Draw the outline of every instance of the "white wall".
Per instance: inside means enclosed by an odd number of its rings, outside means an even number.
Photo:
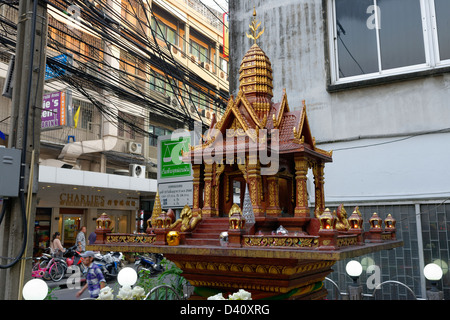
[[[446,147],[450,145],[450,133],[439,134],[416,136],[411,138],[369,139],[364,140],[330,144],[319,146],[327,150],[333,149],[333,162],[325,165],[325,197],[327,204],[332,202],[345,203],[358,203],[363,201],[386,200],[400,200],[441,199],[450,197],[450,148]]]

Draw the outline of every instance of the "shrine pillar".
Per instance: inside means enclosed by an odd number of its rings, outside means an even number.
[[[201,213],[202,201],[202,196],[201,198],[202,193],[200,181],[201,171],[201,165],[199,164],[194,164],[192,165],[193,175],[193,207],[192,212],[195,213]]]
[[[278,176],[269,176],[271,177],[267,177],[268,189],[268,203],[269,205],[266,211],[267,216],[272,216],[274,217],[281,216],[281,209],[279,205],[280,201],[279,200],[279,180]]]
[[[308,165],[308,160],[304,157],[295,157],[294,162],[295,160],[295,171],[296,191],[295,189],[296,195],[296,206],[294,212],[294,217],[310,217],[310,210],[308,206],[307,183],[307,175],[309,166]]]
[[[322,162],[318,162],[314,164],[313,169],[315,188],[315,207],[314,214],[317,218],[323,213],[325,208],[324,185],[324,163]]]
[[[213,164],[205,164],[204,177],[204,205],[202,211],[202,215],[205,217],[209,217],[216,216],[215,199],[213,185],[214,172],[213,171]]]
[[[255,217],[264,217],[265,213],[261,203],[262,191],[263,193],[262,187],[260,161],[255,157],[249,156],[247,166],[247,181],[249,189],[250,196]]]

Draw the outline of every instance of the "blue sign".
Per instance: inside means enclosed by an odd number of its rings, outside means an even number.
[[[46,65],[45,80],[48,80],[65,74],[66,70],[63,68],[59,68],[55,70]],[[51,58],[62,64],[67,65],[70,63],[69,56],[65,55],[66,54],[62,54]]]

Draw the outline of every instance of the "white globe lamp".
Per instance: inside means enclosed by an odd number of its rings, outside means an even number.
[[[424,270],[424,274],[425,278],[431,282],[431,289],[427,291],[427,299],[430,300],[443,300],[444,296],[443,297],[443,292],[438,290],[437,286],[437,282],[441,279],[443,275],[443,271],[441,267],[438,265],[434,263],[430,263],[425,266],[423,272]]]
[[[431,264],[426,265],[424,269],[424,277],[430,281],[435,282],[441,280],[443,273],[442,269],[438,265],[434,263],[429,263]]]
[[[48,294],[48,286],[46,282],[44,280],[40,279],[32,279],[27,282],[24,286],[22,290],[22,294],[24,299],[27,300],[44,300]]]
[[[129,286],[129,287],[133,286],[136,282],[138,277],[136,272],[133,268],[127,267],[125,268],[124,268],[118,273],[117,280],[121,286]]]
[[[346,271],[349,276],[353,278],[358,278],[362,273],[363,269],[361,263],[355,260],[351,260],[353,261],[348,262],[346,266]]]
[[[349,262],[348,262],[346,266],[346,271],[349,276],[353,279],[353,283],[348,287],[349,291],[349,299],[352,300],[361,300],[363,295],[362,290],[362,286],[358,283],[358,279],[361,274],[362,274],[363,268],[360,262],[356,261],[357,260],[353,260]]]

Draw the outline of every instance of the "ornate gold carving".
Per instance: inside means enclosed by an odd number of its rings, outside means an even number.
[[[245,225],[246,220],[242,217],[242,212],[240,207],[235,203],[234,203],[231,208],[229,212],[229,228],[232,229],[243,229]]]
[[[254,40],[255,45],[256,44],[256,40],[264,33],[265,29],[264,27],[263,30],[258,33],[258,30],[261,25],[261,21],[260,23],[256,18],[256,9],[254,8],[253,16],[251,24],[249,26],[251,30],[251,34],[250,36],[247,32],[246,35],[247,37]]]
[[[107,234],[106,237],[106,243],[111,244],[123,243],[124,244],[152,244],[156,241],[156,236],[154,235],[142,234],[133,235],[135,234]]]
[[[154,229],[156,226],[156,219],[161,215],[162,211],[160,200],[159,191],[157,191],[157,193],[155,197],[155,201],[153,210],[151,218],[151,224]]]
[[[254,236],[243,236],[244,242],[244,246],[251,247],[278,247],[301,248],[307,248],[317,247],[318,243],[318,237],[312,236],[308,237],[304,236],[260,236],[256,235]]]
[[[234,203],[231,208],[228,215],[229,217],[229,218],[234,214],[242,215],[242,212],[239,206],[235,203]]]
[[[179,268],[185,270],[219,270],[228,273],[245,273],[254,274],[252,273],[266,274],[293,275],[298,273],[313,272],[317,270],[329,268],[334,265],[335,261],[320,261],[308,263],[296,266],[271,265],[261,264],[228,263],[224,262],[202,262],[180,261],[175,262]]]
[[[352,236],[339,236],[337,240],[337,247],[342,247],[354,245],[357,245],[357,237],[356,235]]]

